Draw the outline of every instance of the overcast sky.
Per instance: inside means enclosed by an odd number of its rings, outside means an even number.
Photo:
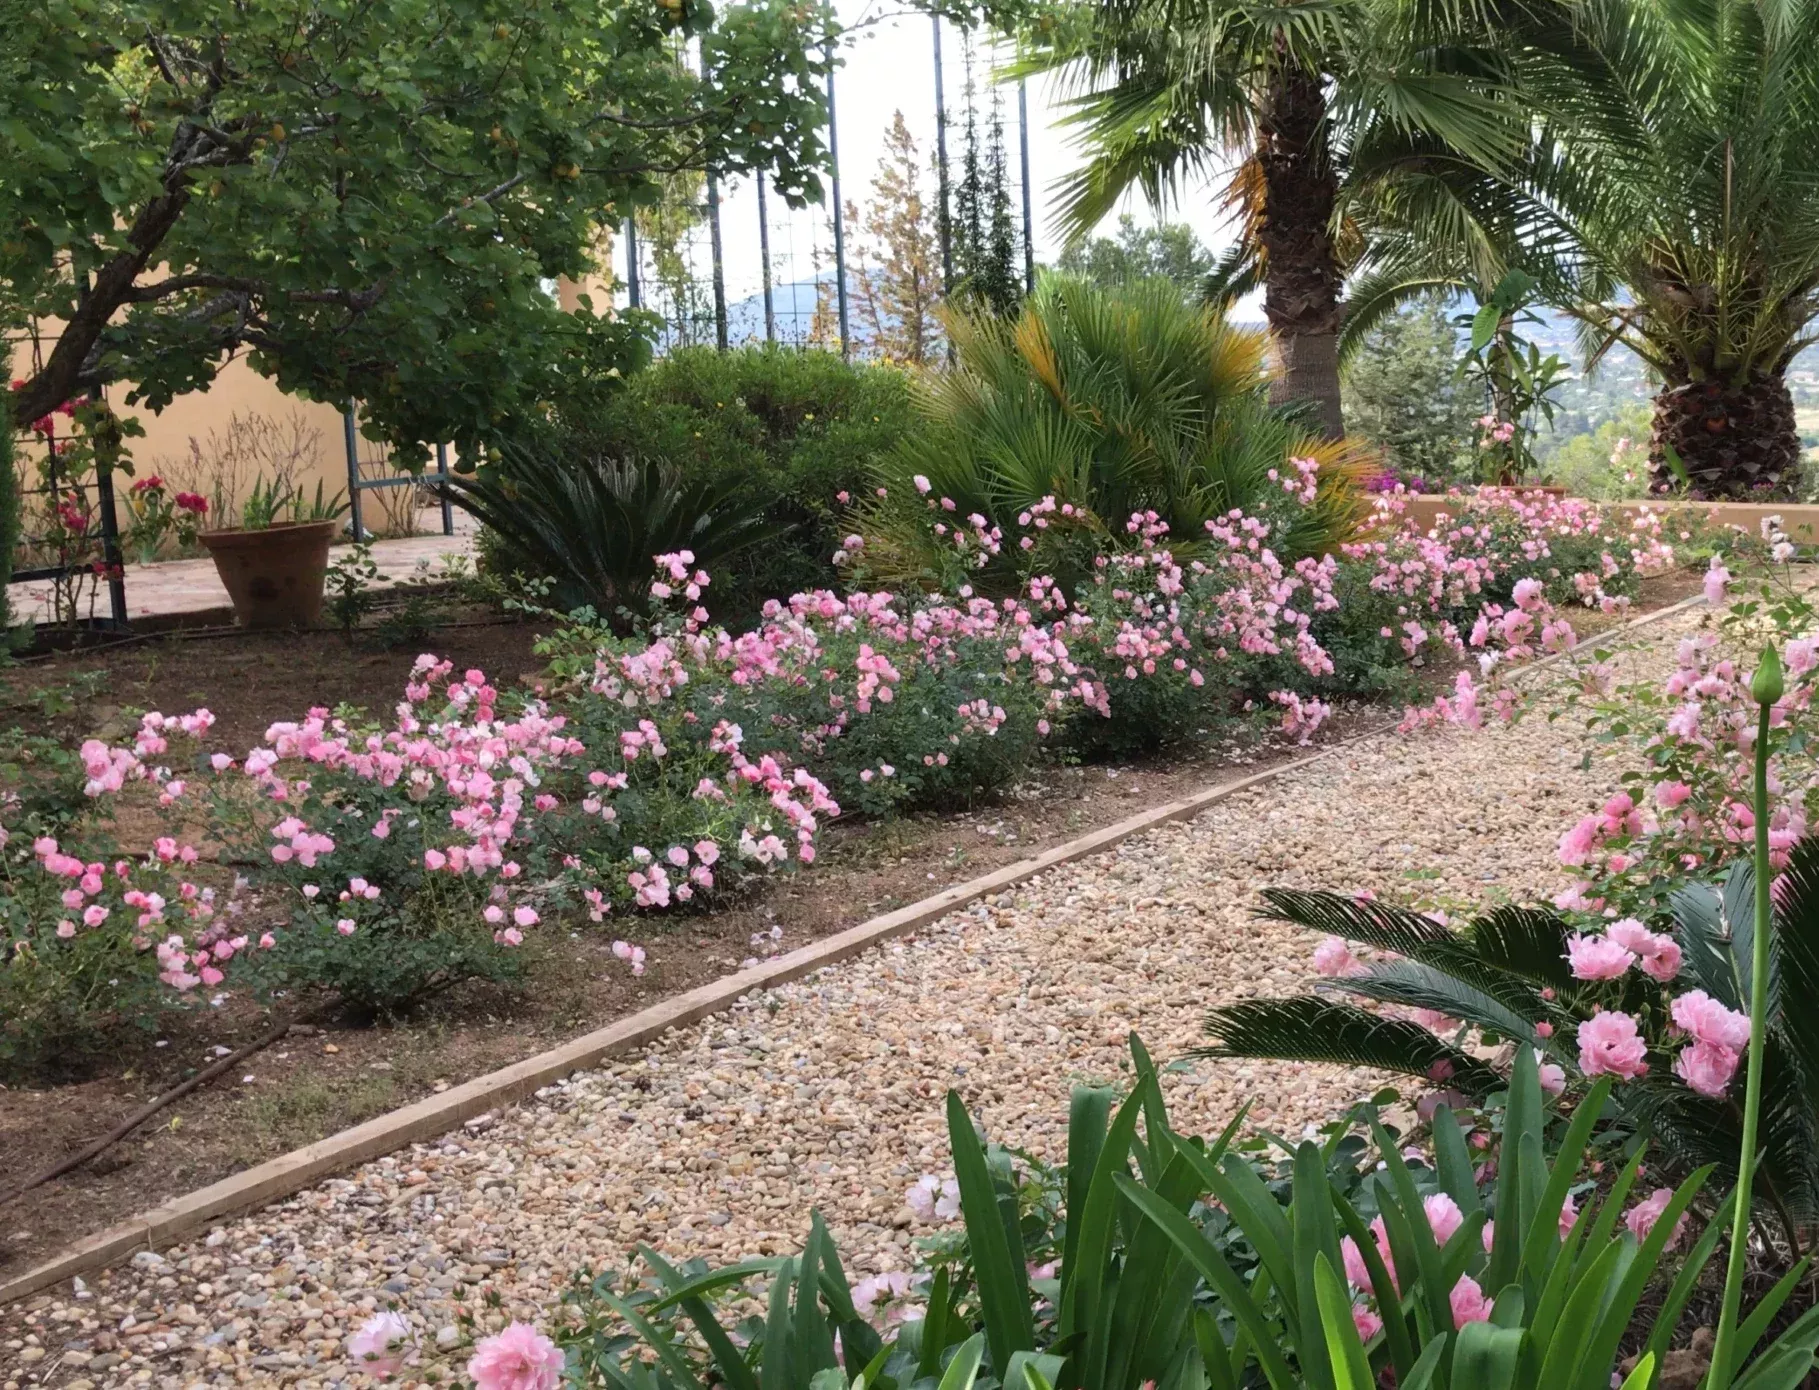
[[[936,130],[932,21],[925,15],[908,15],[865,25],[848,36],[835,86],[843,199],[865,209],[894,113],[901,110],[924,158],[932,160]],[[1029,85],[1029,136],[1037,260],[1052,262],[1061,245],[1052,225],[1053,184],[1082,162],[1059,124],[1064,105],[1050,82]],[[757,203],[752,181],[745,178],[722,190],[722,224],[728,301],[735,302],[760,292],[760,265]],[[791,214],[773,197],[769,201],[773,279],[778,283],[812,278],[811,245],[818,241],[831,268],[831,232],[825,208]],[[942,40],[951,169],[958,163],[965,74],[962,35],[956,26],[944,23]],[[1216,190],[1192,190],[1167,219],[1189,222],[1209,246],[1219,250],[1228,239],[1215,208]],[[841,20],[852,26],[880,11],[880,0],[837,0]],[[1013,181],[1016,177],[1016,88],[1005,87],[1006,137]],[[1155,213],[1135,197],[1126,206],[1142,223],[1154,222]],[[975,52],[975,70],[982,83],[989,69],[989,53]],[[709,270],[703,236],[699,272],[705,281]],[[932,204],[935,180],[930,172],[923,188]]]

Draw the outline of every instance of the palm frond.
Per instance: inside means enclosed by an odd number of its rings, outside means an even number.
[[[1575,983],[1566,955],[1566,944],[1570,931],[1569,925],[1555,913],[1539,909],[1503,906],[1475,919],[1464,930],[1473,954],[1487,965],[1522,978],[1543,988],[1570,989]]]
[[[559,603],[571,608],[587,605],[609,619],[648,594],[656,555],[687,549],[705,567],[777,533],[763,516],[734,497],[730,483],[687,479],[678,469],[656,461],[595,455],[570,456],[544,446],[511,446],[502,450],[498,460],[473,477],[451,477],[440,485],[449,501],[475,517],[505,543],[507,551],[537,574],[555,578]]]
[[[1204,1029],[1212,1042],[1192,1055],[1203,1057],[1295,1060],[1370,1068],[1439,1080],[1474,1096],[1482,1096],[1504,1084],[1495,1069],[1412,1021],[1383,1017],[1354,1005],[1311,997],[1245,1001],[1210,1011]]]
[[[1456,933],[1428,915],[1376,901],[1332,892],[1270,888],[1260,894],[1268,907],[1257,914],[1265,919],[1283,921],[1402,955],[1417,957],[1429,946],[1453,947]]]

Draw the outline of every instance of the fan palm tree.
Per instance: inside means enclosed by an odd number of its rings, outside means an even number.
[[[1382,1010],[1383,1005],[1429,1010],[1495,1039],[1535,1048],[1569,1073],[1578,1070],[1573,1031],[1597,1003],[1638,1015],[1660,1002],[1660,988],[1634,970],[1616,982],[1593,986],[1572,976],[1565,954],[1574,927],[1552,910],[1501,907],[1455,930],[1421,914],[1336,893],[1266,890],[1264,916],[1367,945],[1383,954],[1357,973],[1337,978],[1313,996],[1250,1000],[1211,1011],[1205,1024],[1212,1042],[1200,1055],[1328,1062],[1404,1073],[1480,1098],[1504,1086],[1498,1071],[1454,1036]],[[1819,841],[1801,840],[1777,889],[1763,1092],[1761,1200],[1796,1250],[1808,1245],[1819,1218],[1819,1017],[1809,1007],[1819,984]],[[1739,1013],[1748,1007],[1752,949],[1753,871],[1744,861],[1719,884],[1688,883],[1672,899],[1673,926],[1685,960],[1673,992],[1697,988]],[[1703,1097],[1677,1080],[1671,1056],[1651,1050],[1647,1075],[1616,1086],[1611,1099],[1638,1130],[1652,1135],[1662,1156],[1683,1173],[1710,1162],[1734,1181],[1742,1115],[1736,1099]],[[1354,995],[1363,1005],[1333,997],[1335,993]]]
[[[1168,528],[1168,546],[1184,561],[1197,553],[1208,521],[1239,507],[1251,513],[1283,496],[1279,480],[1295,457],[1312,457],[1321,464],[1315,502],[1297,513],[1279,545],[1286,559],[1328,552],[1353,535],[1367,508],[1355,484],[1363,461],[1344,445],[1324,440],[1267,400],[1264,335],[1230,325],[1217,310],[1184,302],[1172,282],[1154,279],[1112,289],[1060,275],[1046,277],[1013,321],[978,313],[949,312],[945,324],[957,354],[954,369],[923,378],[917,385],[921,424],[879,466],[887,497],[866,516],[867,561],[890,578],[914,582],[936,571],[945,542],[931,534],[919,489],[955,503],[954,520],[978,514],[1010,540],[974,581],[1009,589],[1036,564],[1069,592],[1104,549],[1132,543],[1125,525],[1132,514],[1153,511]],[[1027,514],[1051,499],[1074,510],[1056,516],[1032,552],[1019,551],[1017,538],[1031,534]]]
[[[1377,0],[1098,0],[1038,28],[1025,40],[1020,72],[1060,71],[1076,93],[1071,121],[1083,130],[1091,158],[1062,187],[1062,219],[1074,235],[1083,235],[1133,186],[1159,204],[1188,177],[1211,175],[1236,160],[1226,196],[1241,214],[1241,240],[1215,276],[1209,292],[1228,299],[1261,282],[1277,370],[1271,400],[1305,402],[1328,438],[1342,435],[1337,346],[1344,310],[1340,293],[1356,250],[1356,228],[1348,228],[1339,206],[1348,165],[1358,152],[1386,135],[1399,150],[1418,131],[1491,167],[1521,140],[1502,101],[1500,66],[1443,19],[1447,6],[1411,6]]]
[[[1381,145],[1351,167],[1355,184],[1367,194],[1373,238],[1366,301],[1381,304],[1420,282],[1471,276],[1490,284],[1503,264],[1534,275],[1546,299],[1580,322],[1583,349],[1591,363],[1618,343],[1633,350],[1659,377],[1650,460],[1663,489],[1679,474],[1703,498],[1788,496],[1797,474],[1801,446],[1784,374],[1793,356],[1811,341],[1819,300],[1819,0],[1545,0],[1506,7],[1508,47],[1522,106],[1532,112],[1519,158],[1485,162],[1410,141],[1400,151]]]

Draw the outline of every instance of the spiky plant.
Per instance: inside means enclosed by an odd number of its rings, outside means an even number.
[[[1311,996],[1245,1001],[1209,1012],[1205,1027],[1212,1042],[1200,1055],[1327,1062],[1407,1074],[1480,1098],[1501,1086],[1498,1071],[1456,1033],[1443,1036],[1420,1023],[1382,1011],[1384,1005],[1435,1011],[1492,1041],[1534,1047],[1570,1074],[1577,1071],[1576,1027],[1599,1004],[1640,1016],[1652,1009],[1660,1017],[1661,989],[1637,972],[1593,986],[1572,976],[1565,950],[1575,927],[1552,910],[1500,907],[1455,929],[1417,912],[1334,893],[1270,889],[1262,916],[1369,946],[1382,955],[1355,974],[1336,978]],[[1758,1212],[1768,1211],[1799,1250],[1819,1218],[1819,1017],[1809,1005],[1819,994],[1819,842],[1801,840],[1776,891],[1775,951],[1769,979]],[[1698,988],[1732,1010],[1747,1010],[1751,975],[1753,870],[1741,862],[1719,884],[1689,883],[1672,897],[1672,916],[1684,963],[1674,990]],[[1662,1159],[1683,1173],[1709,1162],[1734,1181],[1742,1116],[1736,1098],[1707,1099],[1676,1079],[1671,1055],[1651,1049],[1646,1076],[1616,1086],[1611,1099],[1638,1132],[1653,1136]]]
[[[1296,418],[1267,404],[1264,335],[1234,326],[1213,310],[1186,303],[1166,281],[1105,288],[1078,278],[1049,276],[1013,320],[954,312],[947,319],[957,365],[920,383],[922,424],[882,463],[880,478],[888,497],[866,518],[867,556],[889,578],[915,581],[936,569],[946,540],[931,533],[917,476],[927,479],[930,497],[955,503],[942,525],[978,515],[1003,531],[1003,551],[982,571],[981,580],[1005,587],[1038,559],[1054,574],[1053,550],[1026,557],[1017,539],[1041,534],[1046,545],[1065,528],[1061,516],[1045,534],[1018,520],[1047,497],[1086,514],[1068,525],[1090,531],[1075,564],[1090,566],[1092,553],[1125,543],[1131,514],[1154,510],[1169,527],[1167,543],[1180,556],[1191,555],[1211,517],[1280,504],[1291,457],[1312,457],[1321,464],[1319,495],[1294,517],[1285,542],[1288,558],[1330,550],[1349,537],[1366,509],[1354,483],[1361,464],[1352,449],[1325,441]]]
[[[566,610],[590,605],[605,621],[620,625],[648,596],[656,555],[688,549],[705,568],[777,532],[750,501],[734,497],[732,479],[690,479],[675,467],[655,461],[589,452],[571,454],[552,446],[508,446],[474,477],[451,477],[444,485],[452,502],[474,516],[501,541],[509,563],[524,565],[531,575],[553,579],[555,602]]]

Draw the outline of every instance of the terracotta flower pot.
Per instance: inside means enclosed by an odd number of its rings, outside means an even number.
[[[220,577],[231,598],[238,624],[249,629],[309,628],[320,623],[330,542],[340,525],[336,519],[279,525],[259,530],[227,530],[201,533],[200,540],[212,556]]]

